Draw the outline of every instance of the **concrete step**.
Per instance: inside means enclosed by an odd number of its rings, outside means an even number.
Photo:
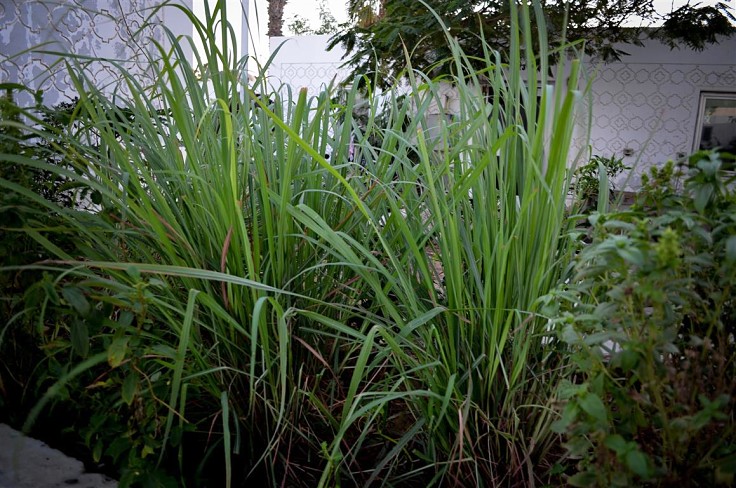
[[[101,474],[86,473],[83,463],[64,454],[40,441],[28,437],[4,424],[0,424],[0,488],[110,488],[119,486],[117,482]]]

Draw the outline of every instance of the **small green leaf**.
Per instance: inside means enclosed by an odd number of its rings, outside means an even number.
[[[736,235],[732,235],[727,239],[726,244],[726,260],[730,262],[736,262]]]
[[[138,390],[139,380],[137,374],[129,373],[125,378],[123,382],[121,394],[123,400],[127,405],[131,404]]]
[[[643,267],[645,261],[644,256],[641,250],[635,247],[626,247],[617,249],[618,254],[625,260],[634,265],[638,267]]]
[[[90,305],[83,293],[78,287],[72,286],[66,286],[61,290],[63,298],[82,316],[86,316],[90,310]]]
[[[605,319],[612,316],[616,314],[618,308],[616,303],[610,302],[600,302],[596,307],[594,313],[597,316]]]
[[[141,452],[141,458],[145,458],[149,455],[154,453],[155,452],[153,448],[150,445],[146,444],[143,448]]]
[[[555,475],[560,475],[565,473],[566,469],[565,465],[561,463],[557,462],[558,463],[555,463],[550,471],[550,474]]]
[[[588,456],[588,454],[593,447],[592,443],[584,436],[571,436],[569,440],[563,446],[568,450],[568,454],[573,458],[578,458]]]
[[[626,464],[629,469],[636,474],[641,477],[645,479],[649,477],[649,472],[647,464],[647,456],[637,449],[633,449],[626,454],[625,459]]]
[[[59,297],[54,286],[48,281],[44,280],[41,284],[41,286],[46,293],[47,296],[51,303],[55,305],[59,305],[60,301]]]
[[[631,349],[627,349],[622,351],[620,355],[620,365],[624,372],[629,372],[633,370],[637,365],[639,361],[639,354]]]
[[[569,379],[565,379],[561,381],[559,386],[557,390],[559,399],[563,400],[567,400],[580,393],[584,390],[584,386],[573,384]]]
[[[126,327],[131,325],[135,316],[133,313],[127,310],[123,310],[125,311],[121,311],[117,321],[117,324],[123,327]]]
[[[679,354],[679,349],[674,343],[670,342],[667,342],[662,345],[662,350],[670,354]]]
[[[612,340],[612,333],[605,331],[607,332],[598,332],[586,335],[583,343],[589,346],[598,345],[603,345],[608,342]]]
[[[630,222],[626,222],[618,220],[608,220],[603,226],[604,228],[609,229],[632,231],[636,230],[636,226]]]
[[[159,288],[166,288],[167,286],[166,282],[156,278],[153,278],[149,279],[148,284],[150,287]]]
[[[620,456],[626,452],[628,448],[627,443],[621,435],[617,434],[613,434],[606,437],[604,445],[615,452]]]
[[[592,472],[586,471],[588,472],[581,472],[569,477],[567,481],[570,486],[581,487],[587,487],[594,486],[596,481],[596,475]]]
[[[698,211],[702,213],[705,209],[712,196],[714,189],[711,184],[704,184],[695,188],[693,199],[694,206]]]
[[[581,337],[572,324],[566,324],[562,332],[561,336],[561,340],[566,343],[572,345],[581,343]]]
[[[170,346],[163,344],[156,344],[152,346],[150,351],[154,354],[160,355],[165,357],[169,359],[175,360],[176,356],[176,350]]]
[[[607,413],[606,408],[601,399],[595,393],[588,393],[582,397],[579,401],[580,408],[596,420],[603,422],[607,422]]]
[[[108,362],[110,366],[114,368],[119,366],[124,360],[127,352],[129,337],[121,337],[115,339],[109,347],[108,350]]]
[[[99,463],[102,457],[103,447],[103,442],[99,439],[94,446],[92,454],[94,462]]]
[[[551,427],[552,431],[558,433],[562,433],[566,432],[569,426],[576,420],[579,410],[575,403],[568,403],[563,411],[561,418],[552,423]]]
[[[106,454],[112,457],[114,461],[117,461],[121,454],[130,450],[131,446],[131,442],[129,438],[124,436],[120,436],[115,438],[110,445],[106,450]]]
[[[86,322],[77,318],[75,318],[72,323],[71,328],[71,342],[72,348],[80,357],[86,357],[89,352],[89,337],[88,328]]]
[[[133,266],[130,266],[125,270],[128,275],[134,280],[136,281],[140,281],[141,277],[140,272],[137,267]]]

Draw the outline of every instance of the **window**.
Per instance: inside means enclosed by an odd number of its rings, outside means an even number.
[[[701,93],[698,120],[695,138],[694,150],[701,150],[716,149],[736,154],[736,93],[711,93]]]

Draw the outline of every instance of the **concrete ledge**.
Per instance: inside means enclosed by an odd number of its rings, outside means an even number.
[[[110,488],[117,487],[118,483],[101,474],[86,473],[82,462],[69,457],[40,441],[26,437],[17,431],[4,424],[0,424],[0,488],[67,488],[71,487],[82,488]]]

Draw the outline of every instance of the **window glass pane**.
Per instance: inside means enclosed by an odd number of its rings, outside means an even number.
[[[699,149],[711,149],[715,148],[732,153],[736,153],[736,94],[732,96],[727,95],[723,96],[706,96],[704,102],[701,113],[702,123],[700,134]]]

